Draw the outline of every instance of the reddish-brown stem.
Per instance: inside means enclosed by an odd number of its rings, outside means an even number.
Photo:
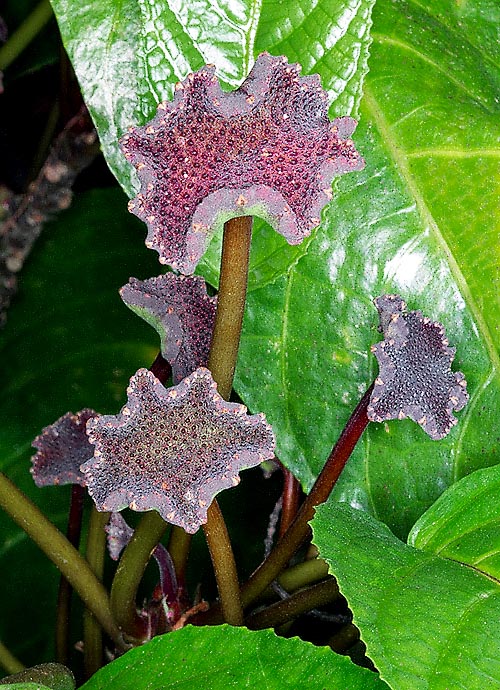
[[[308,536],[310,532],[309,522],[314,514],[314,508],[327,500],[355,446],[368,423],[367,410],[373,387],[373,383],[364,395],[348,421],[313,487],[300,508],[294,521],[268,557],[254,573],[242,589],[242,605],[245,607],[253,601],[268,584],[274,580]]]
[[[71,601],[73,588],[65,577],[61,575],[59,584],[56,621],[56,636],[55,640],[56,654],[57,661],[62,664],[68,665],[69,655],[69,628],[71,613]],[[66,535],[69,542],[77,549],[79,545],[81,533],[83,510],[86,490],[82,485],[74,484],[71,489],[71,496]]]
[[[279,531],[279,537],[281,538],[287,530],[293,521],[297,513],[299,507],[300,485],[298,481],[294,476],[287,468],[283,467],[284,481],[282,496],[282,507]]]
[[[308,523],[314,515],[314,508],[327,500],[347,461],[368,423],[367,410],[373,387],[373,383],[368,389],[354,411],[341,434],[311,491],[302,504],[294,520],[286,532],[269,555],[256,570],[241,590],[241,598],[243,609],[250,605],[278,575],[284,568],[294,554],[310,534],[310,528]],[[205,615],[201,614],[196,620],[197,624],[215,623],[220,622],[220,607],[214,606]]]
[[[247,216],[232,219],[225,223],[223,240],[219,286],[217,307],[208,366],[217,385],[219,394],[228,401],[230,397],[239,346],[247,292],[248,270],[253,218]]]
[[[208,510],[207,517],[207,522],[203,527],[212,560],[221,602],[221,607],[225,622],[235,626],[243,625],[243,614],[241,605],[237,571],[235,563],[230,540],[224,520],[216,499],[214,499]]]

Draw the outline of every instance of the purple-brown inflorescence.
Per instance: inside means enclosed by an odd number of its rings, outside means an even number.
[[[379,312],[380,326],[386,339],[371,348],[378,361],[379,371],[370,400],[367,417],[372,421],[380,422],[385,420],[410,418],[419,424],[431,438],[437,440],[443,438],[457,422],[452,412],[462,409],[468,400],[465,377],[461,372],[451,372],[451,364],[455,355],[455,349],[450,347],[442,325],[423,316],[420,311],[405,312],[406,305],[399,295],[384,295],[373,300]]]
[[[171,272],[157,277],[142,281],[130,277],[129,283],[121,288],[120,295],[127,306],[154,327],[160,335],[162,356],[171,364],[174,384],[178,383],[197,368],[207,365],[215,317],[217,298],[208,296],[204,280],[197,276],[177,276]]]
[[[139,370],[130,381],[127,404],[117,416],[105,416],[89,421],[87,429],[89,439],[95,446],[94,458],[81,467],[87,479],[88,489],[99,510],[116,511],[128,506],[137,511],[157,510],[165,520],[193,533],[206,521],[208,508],[216,493],[239,483],[239,470],[254,466],[274,455],[273,431],[262,414],[248,416],[244,406],[224,401],[218,392],[208,369],[199,368],[174,387],[167,389],[146,369]]]
[[[93,456],[94,448],[89,442],[86,432],[86,424],[89,419],[98,416],[94,410],[86,408],[75,414],[68,412],[51,425],[44,428],[41,434],[35,438],[32,445],[37,449],[37,453],[33,456],[31,472],[37,487],[72,483],[85,486],[85,478],[80,469],[80,465]]]
[[[205,250],[213,232],[232,216],[258,215],[264,218],[292,244],[299,244],[320,221],[321,210],[331,198],[331,184],[334,176],[363,168],[364,163],[349,137],[357,124],[354,119],[347,117],[328,120],[328,96],[321,86],[318,75],[299,77],[300,65],[287,63],[286,58],[263,53],[258,57],[252,70],[238,90],[227,94],[222,91],[213,66],[206,66],[177,84],[173,102],[161,103],[153,120],[145,126],[133,128],[122,138],[121,145],[126,157],[137,169],[141,185],[140,193],[129,203],[129,209],[148,224],[147,246],[159,252],[160,261],[185,274],[192,273]]]

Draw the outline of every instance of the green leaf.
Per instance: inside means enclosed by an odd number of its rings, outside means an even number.
[[[206,63],[215,63],[219,78],[226,87],[236,88],[247,75],[258,53],[268,51],[275,55],[286,54],[291,61],[300,60],[305,74],[321,70],[324,85],[334,102],[334,115],[357,114],[368,55],[370,15],[374,0],[362,0],[354,4],[345,0],[338,1],[333,11],[330,0],[321,0],[311,7],[304,8],[297,3],[285,6],[272,0],[243,0],[236,6],[228,0],[195,6],[186,0],[177,4],[174,10],[159,0],[140,0],[137,4],[112,0],[76,8],[71,0],[52,0],[65,45],[79,79],[84,97],[97,127],[108,164],[130,197],[137,189],[134,171],[118,149],[118,138],[132,125],[143,124],[152,118],[159,101],[171,100],[175,83]],[[262,287],[282,275],[306,252],[310,240],[292,248],[262,220],[256,218],[248,288]],[[221,238],[220,234],[212,243],[199,270],[214,285],[218,284]],[[310,30],[314,30],[314,43],[305,54],[301,43]]]
[[[457,561],[465,563],[495,578],[500,580],[500,464],[491,468],[477,471],[466,477],[447,490],[421,517],[413,527],[408,538],[408,543],[417,548]]]
[[[3,395],[0,401],[0,467],[63,531],[69,504],[67,487],[37,489],[29,473],[32,440],[45,427],[69,410],[75,412],[89,405],[101,413],[114,413],[124,404],[129,377],[141,366],[150,366],[158,351],[158,338],[154,332],[123,305],[117,291],[132,274],[141,277],[157,273],[157,263],[153,255],[144,251],[141,239],[141,224],[126,211],[126,197],[117,189],[86,193],[76,198],[72,207],[45,229],[22,275],[19,291],[9,312],[7,325],[0,335],[0,377]],[[2,573],[0,638],[28,664],[52,658],[53,624],[58,582],[57,571],[6,514],[0,511],[0,534],[5,537],[0,545],[0,569]],[[29,620],[29,635],[25,634]]]
[[[224,690],[229,687],[263,687],[267,690],[306,687],[311,690],[322,690],[327,687],[332,690],[368,690],[385,687],[376,674],[356,666],[348,659],[335,654],[329,648],[319,648],[295,638],[289,639],[280,638],[270,631],[252,632],[243,628],[225,626],[198,628],[189,626],[178,631],[155,638],[145,645],[134,649],[102,669],[83,686],[82,690],[146,690],[189,689],[201,683],[212,690]]]
[[[40,683],[9,683],[1,686],[6,690],[52,690],[45,685],[40,685]]]
[[[80,82],[84,98],[97,127],[107,161],[119,181],[130,196],[134,196],[136,184],[132,169],[118,149],[118,138],[132,125],[143,124],[153,116],[158,103],[172,98],[174,84],[206,63],[214,63],[224,84],[234,87],[246,76],[253,62],[253,46],[259,14],[257,3],[245,0],[235,5],[229,0],[198,5],[183,1],[170,8],[169,4],[158,0],[140,0],[136,3],[119,0],[104,0],[98,3],[77,5],[71,0],[51,0],[65,46]]]
[[[480,0],[472,7],[446,0],[418,4],[379,0],[374,19],[374,41],[360,127],[353,137],[368,163],[365,172],[340,179],[340,193],[323,216],[323,224],[309,246],[289,247],[262,223],[255,223],[249,300],[236,387],[252,410],[264,410],[277,431],[279,456],[309,489],[359,396],[377,372],[368,347],[377,338],[372,298],[385,292],[400,292],[410,309],[421,308],[431,318],[441,320],[458,352],[457,366],[467,374],[472,400],[447,440],[436,445],[409,422],[372,426],[352,458],[337,490],[337,496],[375,513],[402,535],[446,487],[468,472],[499,461],[494,423],[498,415],[499,362],[496,317],[499,306],[497,242],[498,232],[498,87],[496,17],[489,0]],[[127,6],[112,0],[96,8],[76,8],[66,0],[53,0],[64,38],[103,141],[109,163],[130,194],[133,187],[115,139],[132,122],[142,123],[152,115],[156,101],[170,96],[173,82],[212,58],[225,84],[234,87],[241,81],[257,51],[268,50],[302,62],[305,72],[318,72],[332,97],[336,114],[356,113],[366,66],[371,2],[331,4],[325,0],[305,9],[295,2],[285,8],[281,3],[244,4],[237,18],[225,5],[218,8],[217,33],[206,39],[214,21],[213,6],[201,10],[182,3],[174,15],[167,5],[152,3]],[[219,252],[216,239],[201,270],[215,285]]]
[[[74,677],[71,671],[66,667],[58,663],[47,663],[24,669],[24,670],[0,680],[0,687],[14,688],[18,690],[74,690],[76,686]]]
[[[235,387],[252,410],[263,410],[277,434],[277,454],[309,490],[355,405],[378,371],[368,348],[380,338],[372,298],[385,293],[398,292],[412,309],[420,309],[430,318],[441,321],[458,353],[454,368],[465,373],[472,400],[458,416],[459,424],[444,441],[430,441],[411,421],[371,425],[348,464],[336,490],[337,497],[373,513],[402,536],[446,488],[471,471],[497,463],[500,371],[498,316],[500,309],[498,238],[500,230],[498,156],[499,110],[497,99],[499,50],[493,39],[496,16],[487,0],[475,2],[473,8],[447,0],[423,3],[378,1],[374,14],[372,53],[358,128],[353,137],[367,164],[363,172],[344,176],[338,183],[339,193],[324,215],[322,224],[304,257],[273,284],[250,293]],[[293,57],[306,61],[310,44],[303,38]],[[322,61],[307,66],[328,81]]]
[[[399,541],[387,527],[364,512],[331,501],[319,507],[313,522],[313,540],[334,575],[354,614],[354,622],[359,628],[369,656],[386,682],[398,690],[432,690],[500,688],[500,642],[497,633],[500,610],[500,582],[474,568],[416,549]]]

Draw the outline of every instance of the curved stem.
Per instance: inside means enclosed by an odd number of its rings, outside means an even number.
[[[10,516],[30,537],[56,566],[71,584],[84,603],[94,614],[106,632],[121,651],[126,649],[122,636],[114,620],[106,590],[96,577],[86,561],[67,539],[23,493],[4,474],[0,472],[0,505]]]
[[[143,575],[152,553],[165,532],[167,525],[158,512],[153,510],[145,513],[141,519],[121,557],[111,588],[111,608],[119,626],[128,636],[140,640],[144,632],[144,623],[137,613],[136,600],[137,591]]]
[[[333,577],[327,580],[314,585],[306,589],[301,590],[287,598],[249,616],[246,620],[247,627],[254,630],[278,626],[314,608],[328,604],[335,600],[339,597],[339,591],[337,583]]]
[[[56,653],[56,658],[59,663],[67,665],[69,658],[69,629],[71,613],[71,609],[72,587],[65,577],[61,575],[58,594],[56,621],[56,637],[55,641]],[[66,536],[69,542],[78,550],[80,540],[85,494],[85,488],[77,484],[73,484],[71,490],[71,497]]]
[[[220,597],[223,616],[225,621],[231,625],[238,626],[243,625],[243,615],[240,598],[240,593],[237,572],[231,545],[224,520],[216,499],[214,499],[208,510],[208,521],[203,527],[213,565]]]
[[[242,603],[244,608],[251,603],[269,583],[273,581],[308,536],[310,532],[309,522],[314,515],[314,508],[327,500],[344,467],[361,435],[368,424],[367,409],[373,387],[373,383],[364,395],[348,421],[312,489],[301,506],[294,521],[265,561],[256,570],[242,589]]]
[[[105,528],[110,516],[110,512],[100,512],[93,506],[91,511],[86,552],[86,560],[97,578],[102,582],[103,576],[106,548],[106,535]],[[87,679],[103,666],[103,649],[102,630],[101,626],[91,611],[87,607],[84,612],[84,658],[85,672]]]
[[[360,633],[359,629],[351,623],[344,626],[340,631],[330,638],[328,643],[332,650],[339,654],[344,655],[360,638]]]
[[[0,667],[3,667],[4,669],[9,675],[18,673],[24,670],[25,666],[10,652],[4,644],[0,640]]]
[[[49,0],[42,0],[28,17],[26,18],[0,50],[0,70],[5,70],[24,50],[27,46],[36,36],[50,19],[53,15],[52,9]]]

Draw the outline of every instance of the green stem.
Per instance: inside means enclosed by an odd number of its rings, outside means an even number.
[[[224,226],[224,231],[217,308],[208,366],[217,385],[219,394],[225,399],[229,399],[231,392],[239,345],[247,292],[249,255],[250,250],[253,218],[249,216],[230,219]]]
[[[228,400],[231,393],[239,346],[246,299],[253,218],[246,216],[232,219],[225,223],[224,229],[217,308],[208,365],[221,396]],[[243,619],[236,565],[228,533],[218,504],[215,499],[207,512],[207,522],[204,529],[216,577],[220,601],[225,621],[233,625],[242,625]]]
[[[86,559],[95,576],[102,582],[103,577],[106,547],[106,536],[105,527],[109,520],[110,512],[100,512],[93,506],[91,512],[87,540]],[[102,630],[101,626],[91,611],[87,607],[84,612],[84,661],[86,678],[90,678],[103,664],[103,649]]]
[[[327,580],[314,585],[306,589],[301,590],[287,598],[249,616],[245,621],[248,628],[255,630],[278,626],[301,615],[314,608],[328,604],[335,600],[339,597],[339,591],[337,583],[333,577]]]
[[[180,527],[173,525],[170,534],[167,549],[173,562],[174,568],[176,574],[178,589],[184,592],[185,588],[186,571],[190,548],[192,540],[192,535],[188,534]]]
[[[106,632],[122,651],[126,648],[119,630],[114,620],[106,590],[93,573],[87,562],[65,537],[45,516],[4,474],[0,472],[0,505],[10,516],[30,537],[41,549],[67,579],[79,595],[86,606],[90,608]]]
[[[9,675],[21,672],[26,668],[7,648],[0,640],[0,665]]]
[[[65,577],[61,575],[58,594],[56,622],[56,633],[55,637],[56,659],[60,664],[67,665],[69,660],[69,631],[71,612],[72,587]],[[86,491],[84,487],[77,484],[72,485],[70,505],[66,535],[69,542],[77,549],[79,548],[85,495]]]
[[[332,650],[339,654],[346,654],[349,649],[360,639],[360,631],[351,623],[344,626],[340,631],[330,638],[328,644]]]
[[[144,636],[144,623],[137,613],[136,598],[138,588],[152,553],[164,534],[167,524],[155,510],[144,513],[130,541],[124,551],[115,574],[111,590],[111,608],[119,626],[127,635],[134,639],[139,640]]]
[[[230,540],[224,520],[216,499],[214,499],[208,510],[208,521],[203,527],[212,560],[218,588],[224,620],[230,625],[239,626],[243,624],[243,614],[241,604],[238,577]]]
[[[265,561],[256,570],[242,589],[242,603],[244,608],[250,604],[277,576],[311,532],[308,522],[314,517],[314,508],[327,500],[346,463],[369,421],[367,415],[367,409],[373,387],[373,383],[369,388],[352,414],[315,483],[312,489],[301,506],[294,521]]]
[[[43,28],[53,15],[52,9],[49,0],[42,0],[30,15],[26,18],[0,50],[0,70],[5,70],[24,50],[27,46]]]
[[[328,576],[328,565],[323,559],[312,559],[295,565],[283,571],[277,579],[278,583],[288,592],[293,592],[308,585],[310,585],[324,579]]]

